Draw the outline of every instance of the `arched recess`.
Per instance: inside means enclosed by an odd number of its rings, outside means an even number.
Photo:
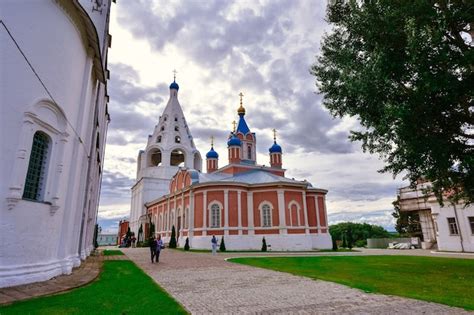
[[[288,205],[289,218],[289,222],[287,224],[290,226],[300,226],[302,225],[301,214],[301,208],[299,204],[299,203],[294,200],[292,200]]]
[[[193,168],[197,170],[201,171],[202,167],[202,159],[198,151],[194,155]]]
[[[171,166],[175,166],[184,167],[185,163],[185,152],[181,149],[174,149],[171,153],[170,160],[170,164]]]
[[[147,165],[148,167],[152,167],[161,166],[162,162],[162,155],[161,150],[157,148],[153,148],[148,152],[147,161]]]

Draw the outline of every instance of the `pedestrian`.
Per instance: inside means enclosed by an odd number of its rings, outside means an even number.
[[[161,238],[161,235],[158,235],[158,239],[156,241],[156,254],[155,259],[158,264],[159,261],[160,253],[164,246],[163,242]]]
[[[216,237],[215,236],[214,234],[211,240],[212,248],[212,254],[215,255],[217,251],[217,244],[218,242]]]
[[[133,234],[132,237],[132,239],[131,240],[132,244],[132,248],[135,248],[136,246],[136,238]]]
[[[156,255],[156,247],[157,243],[155,239],[155,237],[150,237],[149,245],[150,245],[151,262],[153,263]]]

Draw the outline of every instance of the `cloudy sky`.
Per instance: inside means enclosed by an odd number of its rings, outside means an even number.
[[[118,220],[128,216],[130,209],[130,189],[136,177],[136,159],[138,151],[145,148],[146,142],[167,102],[169,93],[168,88],[173,78],[173,69],[177,70],[177,82],[180,86],[179,99],[197,146],[203,156],[209,150],[210,136],[216,136],[215,147],[221,157],[220,166],[227,163],[226,138],[237,115],[240,91],[244,93],[244,105],[247,111],[246,119],[252,131],[257,133],[258,159],[259,164],[269,164],[268,151],[272,141],[272,129],[277,128],[278,140],[284,151],[284,164],[289,178],[306,179],[318,187],[328,189],[328,213],[332,223],[349,220],[380,224],[390,228],[393,223],[390,214],[397,187],[404,185],[399,177],[394,180],[390,174],[380,174],[376,171],[384,166],[378,157],[360,152],[360,144],[348,142],[349,129],[359,128],[356,119],[334,119],[322,105],[322,95],[318,95],[314,77],[308,71],[319,53],[321,37],[331,29],[325,21],[325,2],[316,0],[300,1],[288,0],[216,1],[118,1],[112,7],[110,29],[113,38],[108,60],[111,77],[109,84],[111,122],[109,126],[104,174],[99,212],[99,222],[108,232],[116,228]]]

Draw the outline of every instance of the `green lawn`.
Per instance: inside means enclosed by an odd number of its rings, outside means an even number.
[[[281,257],[249,258],[235,258],[228,261],[290,273],[307,277],[335,282],[367,291],[407,297],[461,307],[470,310],[474,310],[474,260],[468,259],[456,259],[432,257],[402,256],[321,256],[319,257]]]
[[[46,297],[42,297],[20,302],[4,307],[0,307],[0,314],[78,314],[178,314],[186,314],[185,310],[147,275],[131,261],[105,261],[102,272],[96,281],[88,285],[63,294]]]
[[[120,250],[107,250],[107,249],[103,251],[104,256],[109,256],[120,255],[124,255],[122,251]]]

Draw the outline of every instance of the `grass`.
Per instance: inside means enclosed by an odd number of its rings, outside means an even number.
[[[93,314],[150,314],[154,313],[167,314],[186,314],[185,310],[147,275],[131,261],[105,261],[102,272],[96,281],[86,286],[58,295],[36,298],[30,300],[17,302],[11,305],[0,308],[0,314],[4,315],[11,314]]]
[[[122,251],[120,250],[107,250],[107,249],[103,251],[104,256],[111,256],[120,255],[124,255]]]
[[[237,258],[228,260],[233,262],[280,271],[312,278],[335,282],[370,292],[394,295],[445,304],[464,308],[468,310],[474,310],[474,260],[468,259],[456,259],[432,257],[402,256],[321,256],[319,257],[289,257]]]

